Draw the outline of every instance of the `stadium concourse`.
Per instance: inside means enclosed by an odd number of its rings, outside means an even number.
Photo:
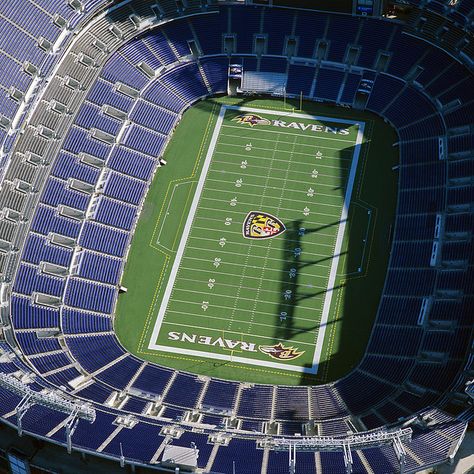
[[[331,473],[376,473],[415,472],[449,461],[457,452],[474,412],[472,385],[465,385],[474,378],[472,339],[474,307],[473,243],[474,107],[472,0],[416,2],[404,20],[200,0],[169,0],[109,2],[97,0],[17,0],[0,2],[0,143],[1,147],[0,234],[1,309],[0,344],[0,416],[3,422],[44,441],[130,465],[228,474]],[[228,92],[228,64],[242,63],[245,71],[284,75],[285,96],[335,103],[379,114],[397,130],[400,156],[398,202],[389,267],[372,334],[363,361],[345,377],[326,385],[290,386],[227,381],[166,368],[142,360],[124,350],[114,334],[113,321],[123,268],[149,185],[163,163],[163,153],[183,113],[201,98]]]

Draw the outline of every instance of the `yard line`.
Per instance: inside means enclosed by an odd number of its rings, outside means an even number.
[[[239,267],[243,267],[247,266],[248,268],[261,269],[261,266],[248,265],[244,265],[239,263],[227,262],[225,262],[221,264],[224,265],[224,264],[228,266],[230,265]],[[205,262],[212,263],[212,261],[205,259],[198,258],[198,257],[185,256],[184,255],[183,260],[188,260],[201,261]],[[320,276],[312,274],[304,273],[300,272],[299,275],[302,276],[314,278],[320,278],[327,279],[327,276]],[[268,270],[270,271],[281,272],[281,269],[275,269],[269,268]]]
[[[191,267],[181,266],[182,271],[183,270],[190,271],[195,271],[200,273],[202,272],[206,272],[214,274],[212,269],[208,270],[202,269],[196,269],[195,267]],[[220,272],[219,275],[221,275],[235,277],[235,273]],[[322,286],[313,285],[311,289],[316,289],[323,290],[327,288],[323,286]],[[274,283],[281,283],[281,280],[276,280],[267,278],[266,281]],[[249,279],[258,279],[258,277],[255,277],[247,275],[246,278]],[[192,280],[196,282],[196,279]],[[229,286],[233,286],[235,285],[231,285]]]
[[[295,174],[302,174],[306,175],[306,176],[312,172],[312,169],[318,169],[319,172],[321,168],[325,168],[328,170],[335,170],[344,171],[339,173],[335,174],[320,173],[320,175],[328,178],[342,179],[346,179],[346,175],[348,175],[349,168],[342,168],[335,166],[330,166],[324,165],[320,163],[315,163],[313,166],[309,163],[304,166],[308,166],[308,169],[313,168],[309,171],[299,171],[296,169],[291,170],[290,173]],[[231,166],[240,166],[243,162],[236,161],[212,160],[211,167],[212,171],[216,171],[216,163],[223,164]],[[262,168],[266,170],[269,166],[260,166],[251,164],[248,168]],[[274,162],[282,163],[286,164],[286,160],[280,160],[276,158]],[[264,161],[268,159],[255,157],[255,159]],[[277,171],[283,171],[283,168],[273,168]],[[241,155],[242,159],[246,155]]]
[[[313,181],[305,181],[301,180],[287,179],[288,182],[303,184],[303,185],[308,186],[329,187],[334,189],[334,185],[322,183],[315,178],[314,177]],[[212,169],[212,165],[209,173],[214,173],[229,174],[242,175],[242,174],[246,177],[251,177],[260,178],[262,175],[256,175],[246,172],[248,171],[242,172],[243,171],[236,172],[224,170]],[[275,176],[271,176],[271,180],[283,181],[286,179]],[[240,167],[238,163],[226,162],[219,161],[219,163],[231,165],[235,165]],[[266,167],[260,167],[252,164],[248,167],[255,168],[259,168],[266,169]],[[330,177],[319,173],[317,177]],[[302,172],[306,175],[311,173],[306,172]],[[213,160],[213,164],[217,162]],[[219,181],[224,182],[223,179]]]
[[[215,153],[218,154],[226,154],[234,156],[247,156],[262,159],[266,157],[263,155],[253,155],[249,152],[243,153],[227,152],[216,150]],[[326,159],[342,161],[351,162],[351,158],[344,158],[335,156],[327,155],[322,155],[321,160]],[[315,155],[308,152],[307,153],[301,152],[294,152],[295,155],[302,155],[309,158],[313,160],[315,159]],[[290,151],[282,149],[277,151],[279,154],[284,153],[290,153]],[[306,164],[306,162],[301,162],[292,160],[292,163],[297,164]],[[234,145],[240,148],[245,148],[241,145]],[[220,142],[218,146],[226,146]],[[252,146],[252,150],[257,147]],[[265,148],[261,150],[266,150]]]
[[[307,229],[308,225],[315,226],[319,226],[323,227],[335,225],[340,225],[341,221],[340,220],[336,223],[326,223],[316,222],[305,220],[305,225]],[[222,219],[212,218],[213,217],[199,216],[195,216],[195,219],[215,221],[216,222],[222,222]],[[235,211],[228,209],[230,210],[223,210],[218,212],[223,212],[235,214],[246,214],[239,211]],[[201,208],[203,209],[216,211],[216,209],[208,208]],[[229,230],[225,230],[226,233]],[[239,234],[242,235],[241,231]],[[282,218],[282,216],[279,217]]]
[[[228,321],[228,318],[225,318],[217,316],[211,316],[207,314],[200,316],[196,315],[196,313],[190,313],[179,311],[169,310],[168,313],[172,313],[180,315],[192,316],[198,318],[206,317],[205,318],[220,320],[224,321]],[[268,324],[256,322],[252,323],[259,326],[271,328],[278,329],[278,326],[272,324]],[[297,317],[294,322],[305,321],[315,324],[314,319],[309,319]],[[317,333],[317,329],[308,329],[304,331],[306,335],[307,334]],[[234,321],[238,323],[248,324],[248,321],[240,320],[235,319]],[[262,313],[257,312],[258,315]],[[278,316],[272,315],[276,318]]]
[[[257,132],[261,132],[275,134],[275,133],[280,134],[295,136],[295,135],[309,139],[316,140],[323,140],[336,141],[354,144],[354,140],[348,140],[344,139],[327,137],[317,136],[313,136],[306,134],[299,134],[277,130],[272,130],[264,129],[263,127],[259,127]],[[237,129],[242,130],[242,127],[237,125],[222,125],[222,128],[231,129]],[[250,128],[249,131],[253,131]],[[250,136],[246,138],[251,138]]]
[[[238,236],[242,237],[242,232],[233,231],[229,230],[226,230],[222,232],[224,232],[227,234],[239,235]],[[317,232],[317,236],[321,237],[325,237],[334,238],[334,234],[327,234],[319,232]],[[196,226],[195,224],[194,228],[197,229],[207,231],[211,231],[212,229],[208,227]],[[320,243],[316,242],[309,241],[305,241],[303,245],[320,245]],[[300,240],[288,239],[287,242],[291,242],[298,243],[302,242]],[[191,236],[191,239],[195,238],[204,239],[203,237],[199,237]],[[217,240],[215,239],[207,239],[211,241],[217,242]],[[233,243],[238,243],[236,242],[230,242]]]
[[[216,171],[218,170],[213,169],[213,165],[218,164],[225,164],[231,166],[237,166],[240,168],[242,162],[234,161],[227,161],[223,160],[213,159],[211,165],[211,170]],[[344,177],[342,172],[337,175],[332,175],[324,173],[319,173],[319,176],[324,177],[331,178],[335,178],[339,179]],[[299,171],[295,169],[289,171],[293,174],[303,174],[307,176],[309,174],[308,171]],[[261,166],[254,164],[247,166],[252,169],[255,168],[267,169],[267,166]],[[350,169],[345,167],[342,171],[346,172]],[[273,168],[278,171],[282,171],[282,168]],[[285,164],[285,160],[278,160],[280,162]],[[331,169],[338,169],[340,168],[331,167]],[[320,165],[314,165],[319,166]]]
[[[299,147],[309,147],[313,148],[317,146],[319,148],[323,150],[333,150],[337,151],[341,153],[350,153],[352,156],[352,151],[344,148],[342,149],[339,147],[331,147],[324,145],[317,145],[300,142],[296,145]],[[233,143],[226,143],[219,139],[218,146],[224,146],[245,147],[239,144]],[[229,137],[234,138],[241,138],[245,140],[249,140],[249,136],[229,135],[222,134],[221,137],[225,138]],[[274,142],[274,139],[268,139],[257,137],[253,137],[252,140]],[[258,149],[264,151],[272,151],[269,149],[252,145],[252,149]],[[288,142],[280,140],[279,143],[284,144],[292,144],[292,142]],[[297,154],[308,154],[303,152],[294,152]]]
[[[279,258],[269,257],[265,257],[258,255],[253,254],[251,258],[264,258],[272,261],[276,261],[284,263],[290,263],[295,261],[293,260],[287,260]],[[190,246],[188,244],[187,248],[194,250],[198,250],[200,252],[211,252],[215,255],[216,250],[207,248]],[[304,251],[304,255],[312,256],[321,257],[325,258],[331,255],[326,254],[320,254]],[[244,256],[244,254],[239,253],[235,252],[225,251],[220,249],[218,250],[219,254],[224,254],[240,256]],[[282,251],[293,254],[295,251],[284,249],[280,249]],[[332,248],[333,244],[320,244]]]
[[[259,194],[255,194],[244,192],[239,191],[240,188],[237,187],[237,190],[232,189],[217,189],[208,187],[205,191],[216,192],[232,192],[233,194],[242,195],[253,197],[259,197]],[[335,198],[340,200],[340,196],[332,194],[328,194],[317,192],[315,190],[315,196],[322,196],[331,198]],[[294,202],[301,203],[306,205],[315,203],[314,201],[293,199],[293,198],[289,201]],[[234,184],[234,182],[214,179],[208,177],[207,181],[212,182],[222,183],[229,184]],[[254,184],[243,182],[242,187],[250,186],[262,188],[261,186]],[[337,205],[324,203],[319,203],[319,205],[324,205],[341,208],[341,204]],[[300,191],[292,189],[291,188],[291,192],[305,194],[309,191]],[[265,189],[270,189],[277,190],[282,189],[276,187],[270,186],[266,186]],[[274,196],[269,196],[266,198],[277,199],[281,199]],[[316,187],[318,185],[313,185]]]
[[[194,302],[187,300],[174,299],[175,302],[185,304],[193,305],[201,307],[201,302]],[[309,310],[315,317],[318,312],[322,312],[320,308],[312,308],[302,307],[298,306],[298,309],[302,309],[306,311]],[[216,304],[213,304],[212,307],[220,310],[229,311],[233,308],[229,306],[224,306]],[[265,316],[274,317],[275,315],[274,313],[270,313],[261,311],[257,311],[258,314]],[[197,318],[208,317],[208,314],[198,313],[193,313]],[[307,320],[316,324],[318,322],[318,318],[312,317],[311,319]],[[296,321],[303,318],[298,317],[299,318],[295,318],[295,322]],[[243,311],[247,312],[247,310],[238,309],[239,311]],[[228,320],[228,318],[225,319]]]
[[[226,155],[235,156],[249,158],[255,158],[259,160],[274,162],[281,162],[285,163],[289,160],[275,158],[271,158],[260,156],[256,156],[248,154],[244,154],[234,153],[227,152],[215,151],[215,155]],[[294,161],[291,163],[298,165],[320,166],[331,169],[341,169],[341,166],[333,166],[322,164],[323,158],[317,161],[305,162]],[[347,171],[344,167],[343,169]]]
[[[164,320],[163,324],[173,325],[205,330],[209,331],[213,331],[221,333],[222,331],[226,332],[243,335],[240,331],[236,331],[228,330],[230,331],[213,329],[206,327],[198,326],[190,324],[176,323],[171,323]],[[295,343],[301,345],[313,346],[313,344],[300,341],[283,339],[278,338],[279,341],[283,341],[289,343],[291,343],[294,347]],[[271,340],[274,342],[275,338],[266,336],[258,335],[254,335],[254,337]],[[257,362],[260,364],[260,361]]]
[[[198,240],[202,240],[209,241],[216,243],[218,241],[215,239],[211,239],[203,237],[191,236],[190,235],[190,240],[194,239]],[[305,251],[304,254],[307,255],[323,257],[327,257],[329,255],[327,254],[319,254],[311,252]],[[327,246],[332,248],[332,244],[315,243],[314,244],[323,246]],[[281,249],[281,250],[286,252],[293,253],[293,251],[285,249]],[[237,244],[241,245],[245,243],[246,242],[240,242]],[[227,252],[230,253],[235,255],[235,252]],[[237,242],[229,242],[229,244],[235,243]],[[224,252],[226,251],[220,250],[218,251],[220,252]],[[305,241],[302,245],[304,244],[306,247],[306,243]],[[293,242],[297,242],[299,241],[295,241]],[[215,251],[217,250],[213,250],[211,251]],[[330,236],[333,237],[335,236]]]
[[[294,201],[299,202],[306,207],[311,206],[315,206],[317,207],[323,205],[322,203],[314,202],[313,203],[296,200]],[[318,216],[324,216],[329,217],[333,219],[337,219],[340,215],[328,214],[317,211]],[[239,204],[241,206],[247,206],[251,209],[255,209],[256,205],[254,203],[244,202],[240,201]],[[215,201],[223,203],[223,200],[209,197],[202,196],[201,200]],[[295,214],[299,212],[294,209],[286,208],[281,206],[280,210],[291,212]],[[221,190],[210,190],[215,192],[219,191],[222,192],[226,192]],[[279,199],[268,196],[267,199]],[[274,207],[267,204],[265,207],[269,208]],[[222,212],[229,212],[226,210],[222,210]],[[304,209],[300,209],[301,214]],[[214,211],[218,211],[215,208]],[[342,206],[338,206],[339,208]]]
[[[217,283],[217,279],[214,287],[226,287],[235,288],[234,284],[218,282]],[[303,288],[305,286],[299,283],[296,283],[290,280],[286,285],[295,287],[294,286]],[[185,281],[196,282],[199,281],[195,278],[188,278],[181,276],[179,276],[180,281],[184,280]],[[260,291],[276,294],[282,294],[281,291],[268,289],[263,289]],[[244,290],[249,290],[253,291],[256,287],[240,286]],[[208,295],[213,295],[213,289],[208,291],[201,293]],[[327,288],[319,286],[319,287],[314,286],[310,289],[317,289],[322,290]],[[199,282],[205,284],[208,282],[204,279]],[[273,280],[272,281],[279,284],[283,281]],[[255,279],[259,279],[259,277],[251,277],[251,278]],[[225,274],[227,275],[231,275],[235,277],[235,275],[231,274]],[[271,280],[265,279],[266,282]],[[246,279],[250,277],[246,275]],[[219,277],[221,274],[219,272]]]

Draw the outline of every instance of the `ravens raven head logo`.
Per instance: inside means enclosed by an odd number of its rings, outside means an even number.
[[[268,213],[252,211],[248,213],[243,223],[243,237],[251,239],[262,239],[271,238],[283,233],[286,229],[283,223],[277,218]]]
[[[251,126],[252,127],[256,125],[271,125],[271,121],[267,119],[255,114],[248,113],[246,114],[242,114],[232,119],[233,121],[237,121],[238,123],[247,124]]]
[[[272,346],[259,346],[259,350],[263,353],[269,356],[274,359],[281,360],[292,360],[297,358],[301,356],[306,351],[298,351],[298,348],[291,347],[285,347],[281,342],[277,344]]]

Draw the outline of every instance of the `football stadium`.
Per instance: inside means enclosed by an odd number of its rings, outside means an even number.
[[[474,0],[7,0],[0,2],[0,444],[0,473],[74,473],[323,474],[468,473],[473,468],[474,372]]]

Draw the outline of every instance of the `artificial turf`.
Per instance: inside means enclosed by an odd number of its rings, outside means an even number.
[[[158,169],[147,196],[132,242],[122,281],[128,291],[119,296],[115,317],[115,330],[123,345],[141,358],[191,372],[253,382],[297,384],[326,382],[342,376],[358,363],[365,349],[376,312],[387,266],[397,187],[397,174],[391,169],[399,157],[392,144],[396,139],[394,130],[372,114],[305,102],[301,110],[294,113],[328,118],[318,119],[285,114],[292,110],[293,105],[277,100],[215,98],[200,102],[185,113],[164,155],[167,165]],[[286,229],[270,238],[248,238],[243,233],[243,223],[251,211],[276,218]],[[363,125],[364,136],[355,172],[347,218],[341,228],[341,215],[355,153],[356,130]],[[217,130],[218,115],[222,104],[245,106],[269,123],[253,125],[238,120],[238,116],[251,113],[240,110],[227,109]],[[327,316],[323,338],[316,351],[323,311]],[[339,250],[335,252],[338,232],[342,229],[344,238]],[[360,124],[337,123],[338,119],[349,120]],[[334,129],[348,129],[347,133],[334,133]],[[286,126],[275,126],[274,120],[282,121]],[[338,273],[330,277],[333,265]],[[254,110],[265,108],[267,113]]]

